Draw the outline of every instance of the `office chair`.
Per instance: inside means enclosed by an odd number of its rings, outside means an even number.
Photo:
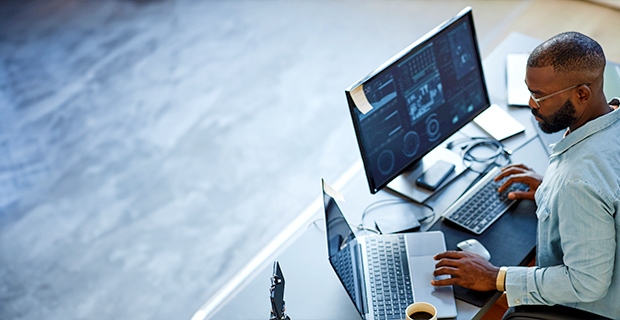
[[[581,319],[602,320],[609,320],[609,319],[589,312],[569,307],[558,305],[551,306],[535,305],[524,305],[522,306],[510,307],[503,316],[502,320],[577,320]]]

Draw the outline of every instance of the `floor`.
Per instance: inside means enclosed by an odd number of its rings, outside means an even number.
[[[483,57],[512,30],[543,39],[565,30],[580,30],[600,41],[609,59],[620,63],[620,47],[615,30],[620,30],[620,11],[584,1],[321,1],[59,0],[0,0],[0,319],[187,319],[286,225],[320,194],[320,178],[333,182],[360,158],[343,90],[467,4],[472,6]]]

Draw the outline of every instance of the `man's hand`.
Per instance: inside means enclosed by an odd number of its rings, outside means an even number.
[[[513,191],[508,194],[508,199],[525,199],[534,201],[534,196],[537,189],[542,182],[542,177],[529,168],[528,168],[520,164],[518,165],[511,165],[503,168],[502,172],[493,180],[498,181],[507,176],[509,176],[508,180],[498,189],[498,192],[502,192],[512,184],[516,182],[527,184],[529,187],[529,191]]]
[[[433,258],[439,261],[434,272],[435,277],[443,275],[451,275],[452,278],[431,281],[432,286],[459,285],[463,287],[478,291],[485,291],[496,290],[496,280],[499,269],[483,258],[479,255],[473,253],[461,251],[449,251],[447,252],[438,254]]]

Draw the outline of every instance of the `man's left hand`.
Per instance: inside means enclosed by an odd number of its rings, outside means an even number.
[[[451,275],[451,278],[440,280],[434,280],[430,283],[435,286],[457,285],[477,291],[485,291],[496,290],[496,280],[499,268],[494,266],[489,262],[479,255],[473,253],[462,251],[448,251],[448,252],[437,254],[433,259],[438,260],[434,274],[435,277],[443,275]]]

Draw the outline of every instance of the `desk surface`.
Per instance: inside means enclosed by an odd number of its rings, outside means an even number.
[[[322,206],[315,206],[302,223],[296,222],[285,243],[278,243],[275,250],[247,268],[246,274],[234,280],[215,297],[202,306],[192,320],[213,319],[267,319],[270,313],[269,288],[273,260],[279,260],[286,281],[285,298],[288,315],[294,320],[307,319],[346,319],[359,320],[360,317],[328,262],[324,227]],[[526,127],[525,132],[502,141],[507,149],[516,150],[525,145],[524,149],[512,156],[513,163],[524,163],[542,174],[546,168],[547,156],[537,135],[529,108],[506,107],[506,87],[505,58],[507,53],[530,51],[541,41],[514,32],[483,60],[487,85],[492,103],[498,104]],[[351,177],[339,188],[347,201],[338,203],[351,225],[360,224],[363,210],[370,204],[383,199],[395,199],[394,195],[384,191],[370,195],[362,166],[360,161],[353,168]],[[434,207],[437,214],[435,220],[422,225],[423,230],[429,229],[439,216],[469,185],[478,176],[472,172],[467,172],[429,200],[428,204]],[[457,299],[458,319],[478,318],[493,304],[494,298],[482,309]],[[394,205],[381,209],[380,214],[387,215],[411,214],[411,206]],[[481,129],[470,123],[459,132],[468,136],[486,136]],[[364,220],[372,221],[372,212]],[[421,211],[414,214],[422,215],[426,214]],[[317,196],[321,194],[318,188]]]

